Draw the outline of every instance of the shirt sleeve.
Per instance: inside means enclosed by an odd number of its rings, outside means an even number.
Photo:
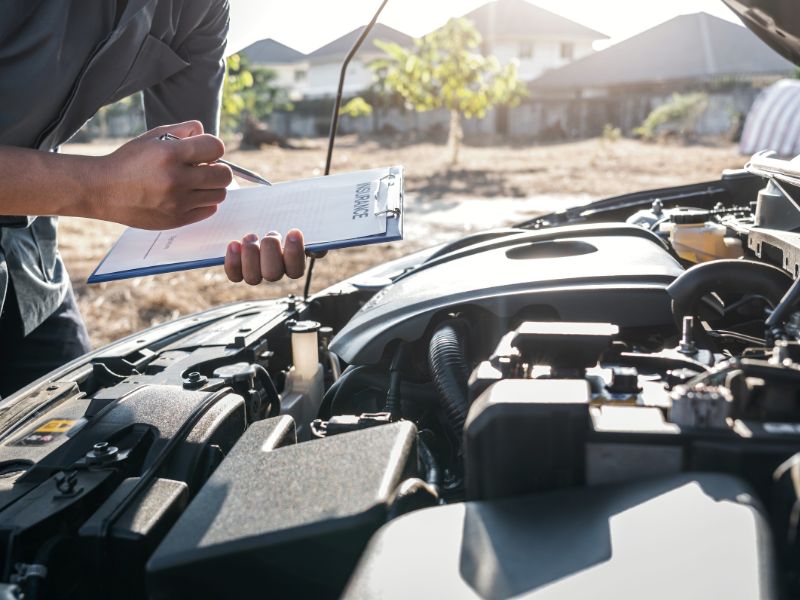
[[[0,216],[0,227],[22,228],[30,226],[35,218],[31,216]]]
[[[162,125],[192,120],[199,120],[207,133],[217,134],[218,130],[222,86],[225,74],[224,55],[229,24],[229,1],[214,0],[201,22],[189,33],[176,52],[190,64],[168,79],[143,91],[145,116],[148,129]]]

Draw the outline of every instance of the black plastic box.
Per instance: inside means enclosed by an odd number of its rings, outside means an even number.
[[[585,477],[585,444],[590,425],[589,409],[590,391],[586,380],[510,379],[500,381],[490,386],[471,406],[464,429],[465,467],[466,492],[468,499],[487,499],[524,494],[582,484]]]
[[[274,436],[269,421],[252,425],[195,498],[148,562],[148,590],[155,598],[260,597],[331,597],[340,593],[371,535],[384,523],[396,487],[405,477],[416,475],[416,429],[412,423],[402,422],[265,451],[264,442]]]

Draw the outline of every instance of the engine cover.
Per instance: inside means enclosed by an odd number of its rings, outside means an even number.
[[[656,236],[636,226],[591,226],[567,227],[528,233],[478,245],[481,249],[467,248],[439,259],[440,263],[419,270],[386,287],[370,299],[333,340],[330,348],[347,362],[353,364],[372,364],[379,361],[386,345],[394,339],[413,341],[420,337],[435,314],[469,306],[477,306],[501,318],[511,319],[522,310],[534,306],[553,318],[568,321],[611,322],[623,327],[660,326],[672,323],[669,298],[665,289],[684,269],[666,250]]]

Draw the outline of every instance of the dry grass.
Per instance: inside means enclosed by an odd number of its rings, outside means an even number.
[[[526,198],[543,195],[588,195],[596,197],[717,178],[723,169],[740,167],[744,162],[731,145],[683,147],[642,143],[630,140],[611,142],[598,140],[534,147],[501,146],[464,148],[460,168],[450,171],[445,164],[446,151],[441,145],[425,143],[399,147],[384,146],[372,141],[361,142],[354,137],[343,137],[337,144],[333,171],[352,170],[390,164],[405,164],[408,213],[444,203],[451,206],[467,198]],[[178,273],[89,286],[84,281],[123,229],[120,225],[66,217],[60,223],[60,247],[94,343],[100,345],[154,324],[215,305],[236,300],[273,297],[302,292],[302,281],[287,281],[254,287],[228,283],[220,268]],[[407,228],[407,241],[390,244],[337,251],[318,263],[313,286],[316,290],[360,271],[441,239],[434,218]],[[258,151],[229,150],[226,158],[261,172],[276,181],[320,175],[324,157],[324,143],[311,140],[295,150],[268,148]],[[115,143],[67,145],[66,152],[100,154],[115,148]]]

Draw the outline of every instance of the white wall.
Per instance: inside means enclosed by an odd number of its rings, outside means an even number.
[[[307,86],[308,62],[295,62],[297,63],[275,64],[265,65],[269,68],[275,71],[277,75],[276,82],[276,86],[288,90],[291,100],[298,100],[302,98],[305,92]],[[301,79],[297,80],[295,75],[297,71],[306,74]]]
[[[340,59],[332,60],[321,62],[310,62],[309,67],[305,92],[306,97],[313,98],[329,96],[334,96],[337,90],[341,63]],[[349,64],[345,80],[344,91],[345,96],[357,95],[367,89],[373,83],[373,71],[365,65],[379,56],[369,54],[360,58],[354,58]]]
[[[519,38],[497,40],[488,44],[488,52],[496,57],[504,66],[516,58],[518,62],[518,75],[521,80],[526,81],[533,80],[547,70],[557,68],[593,52],[591,40],[580,38],[550,38],[537,37],[525,39]],[[570,43],[574,46],[572,59],[561,58],[561,43]],[[527,44],[531,50],[530,58],[521,58],[521,50]]]

